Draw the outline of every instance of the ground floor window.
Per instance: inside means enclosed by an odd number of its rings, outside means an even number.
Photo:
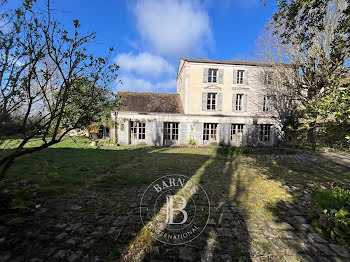
[[[259,140],[262,141],[270,141],[271,139],[271,131],[272,125],[270,124],[262,124],[260,125]]]
[[[132,121],[130,125],[131,140],[132,139],[144,140],[145,138],[145,123],[140,122]]]
[[[231,127],[231,141],[233,141],[237,142],[242,141],[243,134],[244,124],[232,124]]]
[[[206,141],[216,141],[217,139],[217,130],[218,124],[214,123],[204,123],[203,136],[203,140]]]
[[[171,122],[165,122],[164,125],[164,139],[167,140],[178,140],[178,137],[179,123]]]

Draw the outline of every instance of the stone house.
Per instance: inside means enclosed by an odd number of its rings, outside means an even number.
[[[116,111],[111,114],[116,124],[115,128],[111,133],[112,137],[121,145],[145,144],[150,145],[187,145],[192,142],[199,146],[214,145],[243,146],[271,146],[278,143],[280,132],[280,126],[279,115],[274,102],[274,96],[269,94],[268,87],[274,82],[274,70],[270,64],[253,62],[195,59],[187,58],[180,58],[177,75],[177,93],[118,92],[118,105]]]

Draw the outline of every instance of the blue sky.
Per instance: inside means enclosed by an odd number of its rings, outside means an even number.
[[[116,51],[114,59],[121,67],[119,77],[123,84],[115,86],[116,90],[148,91],[159,92],[176,92],[176,73],[179,57],[187,57],[232,60],[251,60],[254,56],[256,40],[261,33],[276,9],[276,0],[267,1],[267,6],[263,6],[260,0],[54,0],[53,4],[55,8],[66,11],[57,13],[60,21],[67,26],[72,24],[72,19],[78,19],[82,25],[82,30],[86,32],[97,32],[97,43],[90,47],[96,55],[106,55],[109,46],[114,46]],[[20,0],[10,0],[10,5],[14,5]]]

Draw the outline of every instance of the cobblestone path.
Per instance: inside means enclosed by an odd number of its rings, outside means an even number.
[[[168,149],[155,153],[146,154],[112,171],[102,178],[117,176],[122,173],[142,173],[152,172],[152,176],[179,173],[190,176],[204,165],[199,181],[209,196],[211,208],[210,220],[204,232],[192,242],[183,245],[173,246],[146,239],[140,256],[140,250],[133,246],[134,241],[140,234],[142,227],[139,215],[139,202],[149,182],[133,186],[108,187],[92,185],[76,193],[49,199],[34,215],[22,214],[23,220],[10,223],[18,214],[0,215],[0,262],[9,261],[182,261],[350,261],[350,252],[329,239],[325,239],[315,232],[307,219],[307,208],[303,205],[303,201],[308,201],[314,190],[335,179],[339,180],[342,186],[350,186],[350,158],[348,154],[300,152],[293,154],[276,154],[235,156],[225,156],[210,154],[203,156],[185,153],[186,149]]]

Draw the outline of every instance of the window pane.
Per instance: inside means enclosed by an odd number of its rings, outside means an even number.
[[[259,140],[262,141],[270,141],[271,139],[271,126],[273,125],[269,124],[261,124],[260,127]]]
[[[218,94],[214,93],[208,93],[207,98],[207,109],[210,110],[215,110],[216,108],[216,95]]]
[[[242,99],[243,95],[241,94],[237,94],[236,97],[236,109],[237,111],[241,111],[242,109]]]
[[[178,140],[178,127],[179,123],[171,122],[165,122],[164,125],[164,139],[167,140]]]
[[[217,82],[217,69],[209,69],[208,76],[208,82]]]
[[[244,70],[238,70],[237,73],[237,83],[239,84],[243,84],[243,82]]]

